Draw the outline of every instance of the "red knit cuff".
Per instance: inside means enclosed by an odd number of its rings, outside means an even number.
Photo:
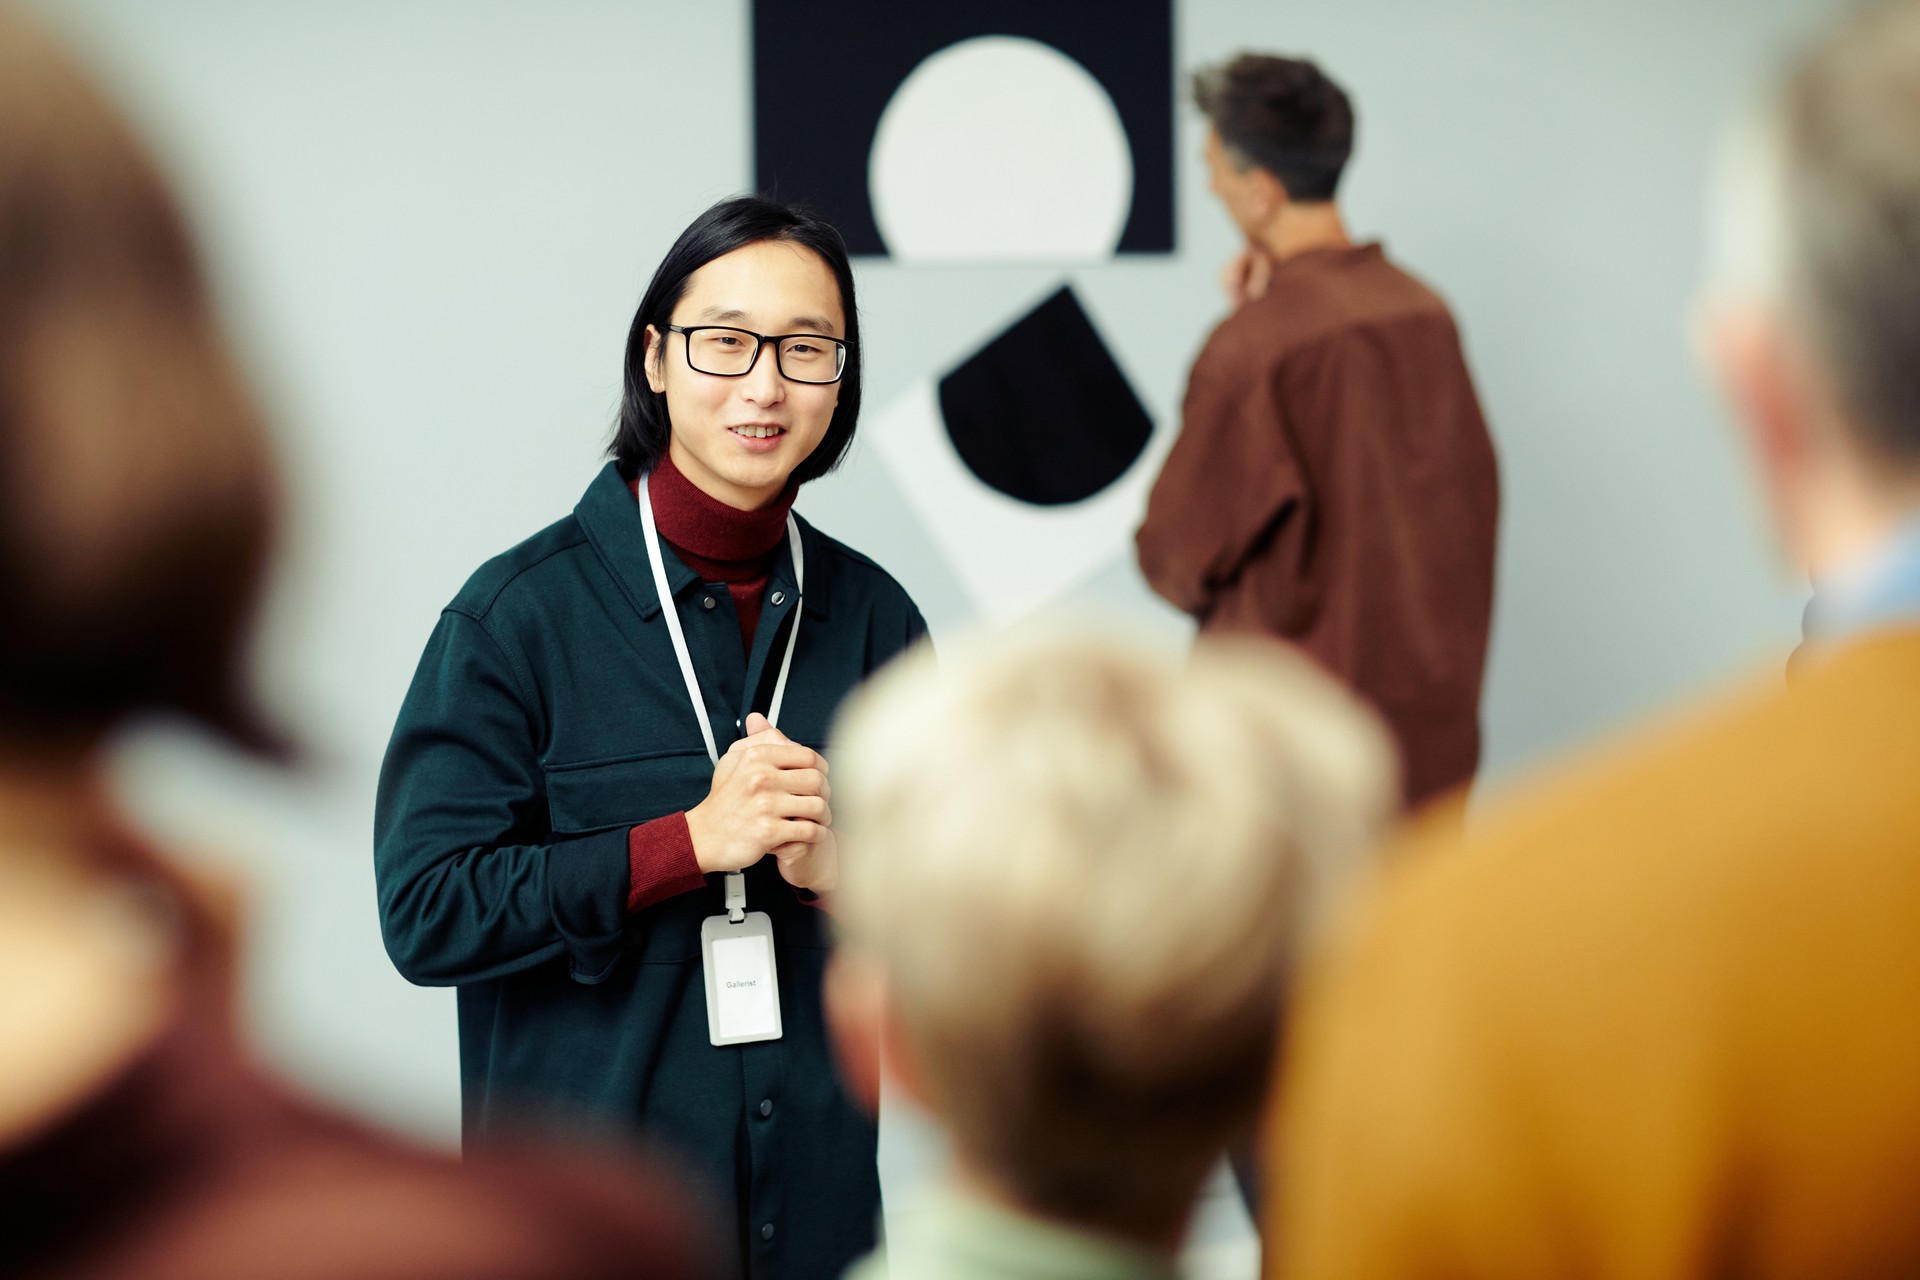
[[[706,882],[696,860],[685,812],[677,812],[630,829],[628,838],[630,877],[627,911],[631,913],[678,895],[703,887]]]

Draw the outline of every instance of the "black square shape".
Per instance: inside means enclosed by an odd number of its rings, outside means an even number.
[[[855,255],[886,255],[868,192],[868,161],[879,121],[894,92],[924,59],[956,42],[981,36],[1023,36],[1049,45],[1079,62],[1110,94],[1127,136],[1134,174],[1133,202],[1116,250],[1125,255],[1174,251],[1173,128],[1174,89],[1172,0],[1104,0],[1097,5],[1059,0],[975,0],[961,4],[902,4],[895,0],[836,0],[832,4],[796,5],[753,0],[752,25],[756,189],[773,197],[809,204],[837,227]]]

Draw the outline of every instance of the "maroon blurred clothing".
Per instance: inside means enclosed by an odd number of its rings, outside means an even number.
[[[181,919],[180,1006],[160,1038],[77,1109],[0,1152],[0,1276],[30,1280],[481,1280],[593,1280],[643,1276],[671,1280],[708,1276],[706,1239],[685,1197],[661,1176],[614,1153],[565,1153],[549,1145],[508,1154],[498,1149],[467,1162],[417,1149],[301,1100],[250,1064],[236,1042],[230,1018],[230,967],[225,934],[184,887],[136,843],[118,834],[104,841],[106,862],[133,880],[155,887]]]
[[[1304,252],[1277,265],[1266,296],[1241,306],[1213,332],[1193,367],[1184,405],[1182,430],[1152,491],[1136,543],[1142,572],[1156,591],[1199,620],[1203,632],[1256,632],[1289,641],[1305,650],[1383,713],[1404,755],[1406,799],[1414,805],[1472,779],[1480,755],[1479,702],[1491,610],[1498,501],[1496,461],[1453,320],[1442,300],[1371,245]]]

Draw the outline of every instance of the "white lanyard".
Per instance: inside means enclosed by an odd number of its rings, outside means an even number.
[[[670,591],[649,491],[648,477],[643,474],[638,483],[638,504],[657,597],[710,760],[718,768],[719,755],[707,708],[690,655],[684,630]],[[790,511],[787,517],[787,536],[795,573],[794,619],[769,708],[767,719],[777,727],[796,647],[804,576],[804,557],[797,523]],[[745,918],[744,873],[730,871],[725,878],[726,905],[729,919],[737,923]]]

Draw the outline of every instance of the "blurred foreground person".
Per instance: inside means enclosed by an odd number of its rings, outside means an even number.
[[[1211,123],[1206,152],[1214,191],[1247,241],[1225,281],[1233,310],[1209,337],[1190,374],[1179,436],[1153,488],[1136,544],[1142,573],[1157,592],[1197,619],[1203,632],[1254,632],[1295,642],[1382,713],[1403,753],[1405,797],[1414,805],[1471,781],[1480,756],[1479,701],[1490,621],[1498,499],[1495,457],[1452,317],[1443,300],[1388,259],[1380,243],[1353,244],[1335,196],[1352,146],[1354,115],[1346,94],[1309,61],[1249,54],[1195,76],[1195,97]]]
[[[876,1100],[880,1066],[950,1134],[955,1163],[951,1184],[930,1207],[895,1223],[886,1254],[857,1268],[861,1280],[984,1277],[1169,1277],[1197,1195],[1228,1141],[1251,1124],[1264,1095],[1290,961],[1324,898],[1369,847],[1393,800],[1389,748],[1368,715],[1302,659],[1260,641],[1204,641],[1188,665],[1106,640],[1028,637],[964,645],[937,670],[925,651],[888,672],[856,700],[837,740],[845,865],[838,910],[844,933],[828,976],[829,1011],[855,1090]]]
[[[1417,840],[1390,883],[1307,988],[1274,1139],[1282,1155],[1271,1232],[1288,1280],[1766,1277],[1920,1276],[1920,807],[1920,208],[1920,2],[1864,8],[1797,64],[1753,144],[1725,238],[1733,286],[1714,311],[1710,340],[1785,551],[1821,585],[1817,644],[1785,685],[1772,676],[1591,755],[1489,812],[1470,837]]]
[[[586,1277],[699,1275],[677,1195],[624,1162],[539,1155],[473,1167],[408,1149],[298,1101],[251,1066],[234,1033],[232,940],[223,912],[118,821],[103,779],[103,743],[121,722],[146,711],[195,716],[249,746],[269,747],[242,693],[240,649],[266,560],[277,504],[273,470],[255,409],[228,359],[182,220],[148,158],[84,78],[19,13],[0,5],[0,682],[0,1276],[88,1280],[249,1277]]]

